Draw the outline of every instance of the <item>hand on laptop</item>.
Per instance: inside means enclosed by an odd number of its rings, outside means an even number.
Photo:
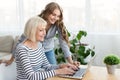
[[[62,68],[66,67],[76,71],[77,69],[78,71],[78,67],[72,64],[68,63],[64,64],[60,64],[59,67]]]
[[[55,70],[55,74],[58,75],[71,75],[75,73],[76,71],[73,70],[73,69],[66,67],[63,68]]]
[[[76,61],[74,61],[73,64],[74,65],[78,67],[80,66],[80,62]]]
[[[64,64],[60,64],[59,67],[60,69],[55,70],[56,75],[62,75],[60,74],[64,75],[62,74],[69,75],[73,75],[78,69],[78,67],[72,64],[68,63]]]

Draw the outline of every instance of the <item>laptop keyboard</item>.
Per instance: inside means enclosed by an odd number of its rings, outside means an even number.
[[[74,73],[76,74],[68,75],[58,75],[62,77],[75,78],[82,78],[84,75],[86,71],[86,68],[80,68]]]
[[[84,74],[86,70],[86,68],[80,68],[80,70],[79,68],[77,72],[76,70],[76,72],[73,76],[75,77],[80,76]]]
[[[70,75],[65,75],[68,76],[75,76],[73,77],[83,76],[84,72],[85,74],[86,68],[81,68],[83,69],[79,68],[74,74]]]

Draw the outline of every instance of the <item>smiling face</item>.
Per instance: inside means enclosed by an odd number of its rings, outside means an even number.
[[[62,22],[63,18],[63,11],[61,7],[60,7],[58,3],[52,2],[48,4],[45,6],[45,8],[38,16],[42,17],[46,22],[47,20],[47,24],[48,26],[52,24],[59,24],[59,22]]]
[[[42,26],[39,24],[37,28],[36,35],[36,40],[39,41],[44,41],[44,38],[46,34],[46,29],[45,31],[46,26]]]
[[[49,15],[47,20],[48,20],[49,25],[50,24],[53,24],[60,19],[60,14],[61,14],[59,9],[55,9],[52,14]]]

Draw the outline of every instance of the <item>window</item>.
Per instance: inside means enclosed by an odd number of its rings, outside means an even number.
[[[19,11],[17,10],[18,6],[17,1],[15,0],[9,0],[11,1],[7,0],[1,0],[0,3],[1,1],[0,6],[0,12],[1,10],[0,15],[0,34],[8,33],[8,34],[14,31],[16,32],[16,30],[19,30],[19,18],[18,14],[19,16]]]
[[[119,24],[120,20],[120,7],[119,3],[120,5],[120,0],[91,0],[91,21],[92,21],[90,26],[92,29],[88,31],[93,32],[108,33],[120,33],[120,22]]]
[[[56,0],[56,2],[60,4],[60,5],[63,9],[64,21],[67,28],[70,32],[74,34],[74,33],[79,31],[80,29],[84,29],[85,27],[85,0]]]
[[[66,26],[68,30],[72,33],[76,32],[82,29],[82,30],[86,30],[89,33],[106,33],[104,34],[111,33],[111,34],[118,33],[116,34],[120,33],[120,4],[120,0],[1,0],[0,7],[1,14],[0,17],[0,35],[3,34],[18,34],[23,32],[26,21],[31,17],[37,15],[42,11],[48,2],[54,1],[58,3],[63,9],[64,21]]]

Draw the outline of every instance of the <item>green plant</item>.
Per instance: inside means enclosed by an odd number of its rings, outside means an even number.
[[[73,56],[74,59],[76,59],[82,63],[80,64],[87,64],[87,61],[86,63],[84,59],[88,57],[86,56],[92,55],[90,56],[94,56],[95,52],[94,53],[94,48],[90,49],[92,48],[87,48],[88,44],[82,43],[81,44],[81,40],[83,36],[86,37],[87,36],[87,32],[85,31],[79,31],[78,33],[73,40],[70,41],[71,45],[70,50],[74,55]]]
[[[87,36],[87,32],[85,31],[79,31],[75,37],[71,40],[70,41],[70,50],[73,54],[73,59],[81,62],[81,64],[87,64],[87,62],[85,62],[85,58],[87,58],[90,54],[90,56],[94,56],[95,52],[94,53],[94,48],[90,49],[92,48],[87,48],[88,44],[81,43],[81,41],[80,41],[84,35],[85,38]],[[56,47],[55,50],[56,58],[58,63],[65,62],[64,56],[62,55],[64,55],[61,48],[60,47]],[[69,38],[71,35],[68,31]]]
[[[120,63],[120,58],[116,55],[112,54],[107,56],[104,58],[104,63],[110,65],[115,65]]]

